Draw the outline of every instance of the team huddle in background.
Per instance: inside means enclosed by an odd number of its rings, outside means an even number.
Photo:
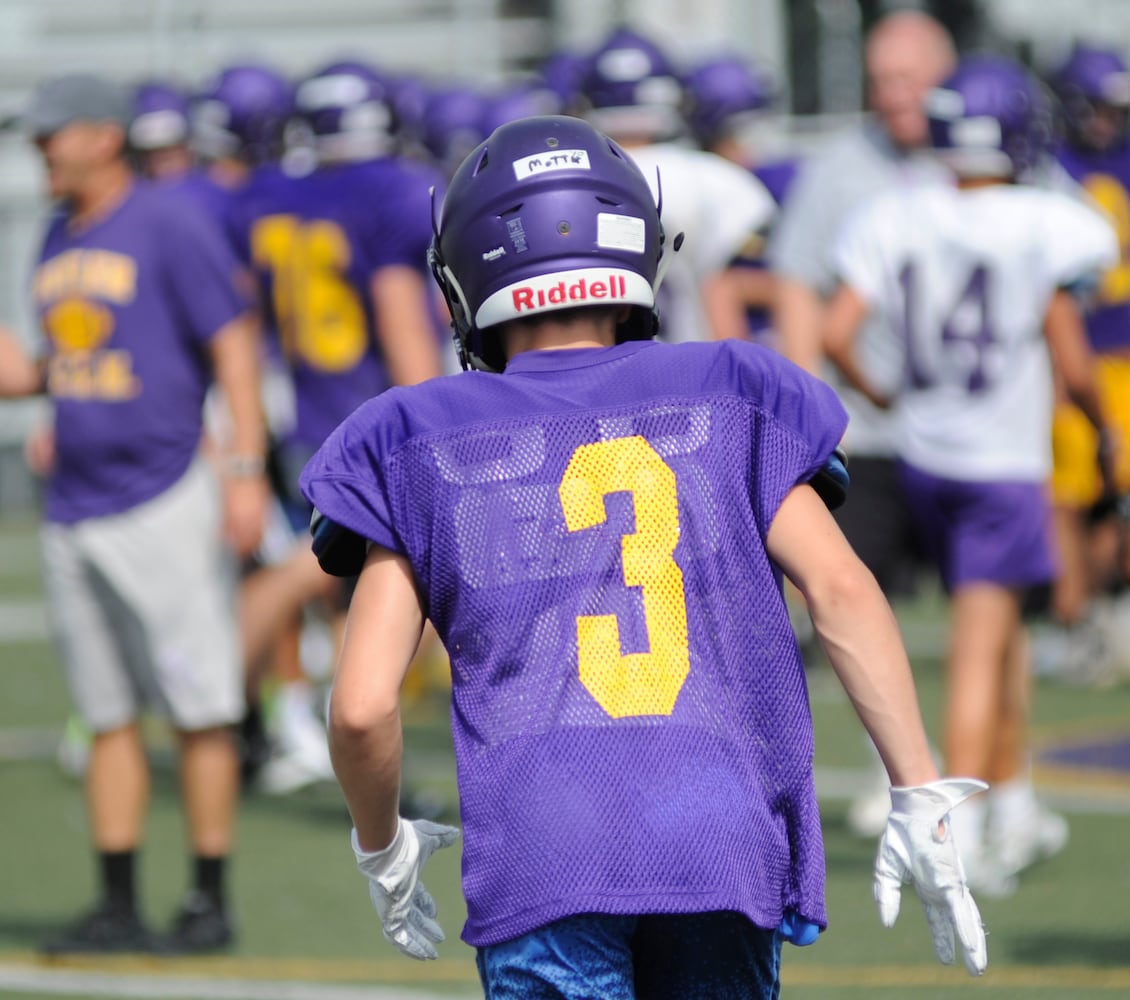
[[[925,15],[901,13],[880,21],[867,40],[869,120],[802,158],[759,147],[777,96],[767,73],[732,54],[680,66],[646,36],[621,27],[589,53],[555,53],[521,81],[493,89],[459,86],[342,60],[295,81],[264,65],[231,65],[194,91],[155,81],[128,92],[98,76],[49,79],[34,93],[26,120],[58,202],[30,286],[45,337],[40,358],[0,333],[0,395],[50,393],[55,419],[29,442],[29,458],[45,479],[44,572],[55,636],[74,699],[102,888],[97,907],[45,946],[52,952],[144,950],[170,954],[224,949],[234,941],[225,874],[240,783],[273,794],[334,778],[318,684],[331,670],[364,556],[338,566],[309,544],[313,505],[298,485],[304,468],[334,480],[325,493],[386,548],[455,545],[463,562],[430,620],[451,630],[461,581],[503,582],[514,559],[542,587],[537,545],[511,551],[506,501],[455,489],[528,474],[522,433],[503,447],[493,434],[395,461],[389,457],[415,420],[445,432],[472,370],[503,371],[508,359],[482,329],[551,309],[640,303],[641,283],[654,293],[658,341],[750,341],[831,383],[847,411],[801,384],[802,397],[829,410],[767,437],[820,442],[758,488],[786,491],[810,462],[847,479],[831,448],[842,439],[852,482],[836,522],[889,599],[907,596],[931,566],[949,597],[951,622],[941,773],[987,781],[987,795],[953,797],[952,826],[970,888],[989,894],[1014,893],[1023,869],[1067,845],[1067,822],[1035,798],[1026,733],[1032,668],[1085,684],[1130,679],[1130,607],[1121,595],[1130,573],[1130,73],[1117,51],[1079,45],[1043,82],[1003,56],[957,58],[943,30]],[[659,209],[663,243],[654,280],[575,263],[469,304],[456,276],[528,253],[533,234],[498,201],[499,239],[460,265],[441,258],[440,217],[460,164],[501,126],[543,116],[578,117],[613,140],[640,170]],[[170,716],[179,742],[193,884],[166,934],[149,931],[133,880],[149,782],[137,719],[146,706]],[[801,774],[780,850],[754,849],[793,871],[785,939],[805,944],[824,924],[821,865],[814,817]],[[689,526],[727,470],[695,468],[696,425],[666,419],[657,403],[650,415],[665,461],[634,444],[598,461],[677,469],[696,484],[679,503]],[[559,915],[551,900],[518,898],[537,878],[516,864],[514,900],[498,872],[471,896],[470,943],[493,945],[529,927],[499,914],[524,907],[548,921]],[[389,404],[345,451],[378,453],[396,472],[371,483],[323,450],[341,424],[388,389],[434,381],[408,416]],[[407,503],[398,523],[383,511],[425,486],[436,498],[451,490],[466,536],[432,543]],[[652,253],[643,221],[610,208],[599,215],[598,246],[617,255]],[[591,169],[582,142],[513,160],[514,180]],[[854,804],[850,820],[861,835],[878,837],[889,824],[890,759],[873,794]],[[483,830],[506,814],[509,785],[463,789]],[[715,906],[779,919],[760,884]],[[423,677],[447,672],[433,631],[425,631],[415,660]],[[587,831],[559,828],[561,880]],[[518,391],[487,406],[492,421],[532,403]],[[788,593],[794,626],[811,632],[801,594]],[[984,957],[962,936],[970,972],[984,971]],[[660,364],[639,385],[683,379]],[[593,387],[583,377],[557,375],[580,398]],[[559,638],[547,619],[540,634],[551,657]],[[661,645],[650,618],[636,645]],[[644,874],[624,869],[624,893]]]

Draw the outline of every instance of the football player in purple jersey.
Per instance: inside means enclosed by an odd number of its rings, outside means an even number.
[[[847,419],[831,388],[771,352],[746,342],[655,343],[655,292],[679,234],[664,235],[649,183],[624,150],[578,118],[544,116],[504,125],[474,151],[454,175],[436,225],[431,264],[451,310],[465,373],[386,392],[360,408],[333,433],[302,473],[302,488],[317,510],[313,546],[327,572],[359,575],[331,701],[331,751],[354,823],[352,845],[387,939],[412,958],[434,958],[443,935],[420,871],[432,852],[455,842],[457,829],[398,816],[401,761],[400,687],[426,620],[432,620],[451,657],[454,737],[463,829],[464,940],[475,947],[484,990],[489,997],[777,997],[781,941],[811,943],[825,924],[823,845],[813,779],[813,738],[803,667],[783,601],[782,573],[803,591],[836,670],[890,768],[893,807],[875,868],[875,892],[884,924],[897,918],[901,883],[913,882],[927,906],[938,957],[980,975],[987,961],[981,918],[964,882],[946,815],[981,783],[937,779],[896,623],[878,587],[841,536],[825,505],[842,501],[845,475],[834,453]]]
[[[1040,87],[1019,65],[1003,58],[967,58],[928,98],[929,129],[936,156],[953,171],[956,181],[885,193],[861,207],[841,232],[834,257],[841,284],[828,307],[828,351],[855,385],[880,405],[892,401],[861,372],[851,343],[866,317],[876,316],[904,361],[902,381],[893,396],[900,481],[922,543],[941,576],[950,604],[943,742],[947,770],[991,781],[991,792],[964,805],[954,816],[971,884],[984,892],[1010,893],[1023,868],[1064,848],[1067,822],[1037,801],[1028,760],[1029,662],[1022,612],[1026,596],[1055,577],[1046,482],[1051,472],[1052,370],[1095,429],[1105,428],[1092,359],[1074,295],[1117,258],[1114,233],[1100,213],[1071,194],[1028,183],[1046,154],[1052,133],[1051,108]]]
[[[130,103],[125,91],[104,78],[82,74],[49,79],[35,90],[25,120],[43,157],[51,196],[58,201],[33,277],[32,292],[45,336],[43,361],[22,360],[6,393],[45,391],[53,400],[55,452],[42,531],[46,588],[54,635],[76,707],[94,737],[85,781],[91,833],[100,869],[100,898],[94,910],[44,945],[50,953],[130,951],[199,952],[226,947],[233,937],[225,890],[225,864],[232,845],[239,768],[231,728],[242,714],[241,668],[232,601],[231,552],[244,556],[259,543],[267,494],[263,472],[264,438],[250,310],[235,284],[236,261],[216,231],[166,188],[136,179],[125,155]],[[149,773],[137,716],[147,706],[168,716],[175,731],[194,884],[166,936],[149,934],[136,902],[135,869],[149,793]],[[230,448],[220,459],[225,475],[222,484],[201,452],[204,394],[213,381],[224,392],[231,417]]]
[[[423,381],[441,373],[439,340],[433,316],[425,253],[431,236],[429,190],[443,181],[433,169],[395,155],[395,113],[386,81],[369,66],[353,61],[331,63],[298,84],[294,105],[318,159],[318,168],[303,176],[289,177],[280,171],[254,176],[240,195],[233,217],[239,253],[257,275],[268,335],[275,341],[291,379],[294,395],[294,423],[275,443],[279,488],[295,528],[305,533],[311,511],[297,489],[298,472],[331,431],[361,404],[391,386]],[[332,778],[323,725],[312,727],[311,694],[301,668],[296,634],[284,641],[292,652],[275,672],[280,681],[277,747],[258,779],[267,791],[285,792],[309,781]],[[275,587],[260,592],[258,582],[284,574],[298,583],[293,595],[331,599],[333,617],[344,613],[347,592],[318,572],[307,545],[300,546],[305,558],[266,569],[264,578],[250,580],[243,615],[249,630],[263,631],[262,623],[278,619]],[[249,689],[258,687],[253,663]]]
[[[1065,127],[1054,151],[1057,160],[1107,214],[1118,235],[1121,257],[1102,277],[1086,319],[1088,336],[1098,359],[1098,378],[1106,414],[1117,437],[1130,442],[1130,72],[1121,54],[1109,48],[1078,45],[1050,79],[1059,100]],[[1130,615],[1126,603],[1106,594],[1130,580],[1130,547],[1124,543],[1130,526],[1125,500],[1120,522],[1118,502],[1105,494],[1097,456],[1114,441],[1101,441],[1082,412],[1066,400],[1058,407],[1053,427],[1054,463],[1052,482],[1061,565],[1054,589],[1053,614],[1066,628],[1059,643],[1050,643],[1045,652],[1058,653],[1063,659],[1053,667],[1058,673],[1076,680],[1109,683],[1130,666],[1117,634],[1117,619]],[[1130,495],[1130,449],[1123,448],[1115,482],[1122,496]],[[1040,639],[1049,644],[1047,632]]]

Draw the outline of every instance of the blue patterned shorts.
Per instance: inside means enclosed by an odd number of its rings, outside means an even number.
[[[477,966],[487,1000],[710,1000],[776,1000],[779,996],[780,933],[755,927],[742,915],[726,912],[695,914],[658,914],[635,916],[585,914],[561,919],[511,941],[478,949]]]

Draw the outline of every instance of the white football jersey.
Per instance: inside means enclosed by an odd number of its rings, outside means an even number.
[[[711,333],[701,294],[702,282],[727,267],[745,246],[751,235],[767,228],[775,215],[776,205],[766,188],[747,170],[714,154],[668,142],[628,149],[651,186],[653,197],[662,197],[661,219],[666,236],[665,257],[672,252],[672,243],[677,233],[685,233],[682,248],[671,260],[660,291],[661,336],[672,341],[711,339]]]
[[[840,278],[864,299],[902,353],[904,378],[895,406],[898,453],[902,458],[936,475],[962,480],[1041,480],[1051,471],[1052,370],[1042,324],[1055,290],[1093,277],[1119,259],[1115,235],[1107,221],[1089,206],[1066,194],[1024,186],[1002,185],[965,190],[939,185],[883,195],[862,206],[849,220],[836,243],[835,260]]]

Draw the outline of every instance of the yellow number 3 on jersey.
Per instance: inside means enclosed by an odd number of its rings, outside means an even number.
[[[573,454],[558,489],[568,531],[581,531],[606,521],[605,495],[623,491],[633,494],[637,531],[622,537],[623,580],[627,587],[641,587],[650,652],[622,654],[618,619],[614,614],[580,616],[576,619],[580,681],[612,718],[651,715],[670,715],[689,672],[689,654],[684,576],[672,557],[680,535],[679,515],[675,473],[643,437],[636,436],[607,440],[580,446]]]

